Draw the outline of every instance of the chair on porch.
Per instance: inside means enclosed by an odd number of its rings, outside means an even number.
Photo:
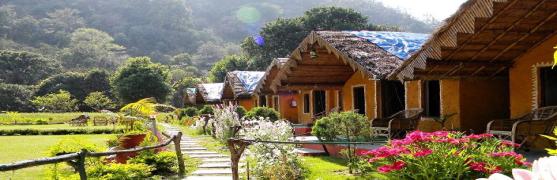
[[[486,132],[492,134],[500,139],[508,140],[521,146],[525,144],[529,137],[534,136],[537,138],[539,134],[551,134],[556,125],[557,121],[557,106],[549,106],[536,109],[529,113],[521,117],[514,119],[505,119],[493,120],[488,123]]]
[[[423,113],[423,110],[418,108],[412,108],[410,109],[402,110],[386,118],[376,118],[371,121],[372,135],[373,138],[380,137],[386,137],[389,141],[391,138],[403,136],[405,132],[416,130],[421,117]]]

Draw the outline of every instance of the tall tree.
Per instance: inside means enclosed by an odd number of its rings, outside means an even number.
[[[72,33],[70,40],[69,47],[64,49],[61,54],[61,58],[65,67],[69,69],[89,69],[93,67],[105,69],[115,69],[125,57],[124,52],[125,48],[119,45],[114,43],[114,39],[106,33],[95,29],[81,28]]]
[[[227,72],[233,71],[236,70],[247,70],[248,68],[248,60],[246,56],[236,55],[230,55],[225,57],[221,60],[214,64],[209,73],[208,80],[211,82],[223,82]]]
[[[157,102],[165,102],[172,90],[168,80],[168,72],[162,65],[151,62],[150,58],[146,57],[137,57],[135,58],[129,58],[123,66],[119,68],[111,79],[111,83],[114,92],[123,104],[130,103],[145,98],[153,97],[157,99]]]
[[[248,37],[242,44],[242,48],[248,55],[253,60],[250,65],[251,69],[264,70],[274,58],[284,57],[288,55],[312,30],[360,30],[364,29],[371,30],[381,30],[375,26],[367,24],[367,18],[361,14],[351,9],[335,7],[320,7],[311,9],[305,12],[304,15],[305,16],[287,19],[280,19],[267,23],[260,32],[260,37]]]
[[[0,82],[12,84],[19,84],[32,85],[47,77],[51,74],[58,72],[59,66],[57,62],[51,59],[45,58],[40,55],[33,53],[22,51],[10,51],[0,50]]]

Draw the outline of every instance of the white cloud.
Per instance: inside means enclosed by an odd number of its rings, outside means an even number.
[[[438,20],[443,20],[451,15],[456,12],[460,5],[467,0],[377,0],[387,6],[401,9],[420,19],[426,16],[431,16]]]

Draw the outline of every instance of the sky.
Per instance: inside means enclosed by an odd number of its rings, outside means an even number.
[[[438,20],[443,20],[447,18],[454,13],[455,13],[462,3],[463,3],[467,0],[377,0],[387,6],[401,9],[406,11],[417,18],[422,19],[426,16],[431,16]]]

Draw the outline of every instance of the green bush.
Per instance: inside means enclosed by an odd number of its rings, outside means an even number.
[[[123,164],[112,163],[110,164],[99,164],[87,169],[88,178],[96,179],[111,180],[129,180],[144,179],[148,179],[151,175],[152,167],[146,164],[141,163]]]
[[[248,119],[254,119],[262,117],[265,118],[269,118],[269,120],[273,122],[279,119],[280,115],[277,111],[271,108],[265,107],[255,107],[246,113],[245,117]]]
[[[48,124],[48,122],[44,120],[39,120],[35,121],[35,124],[38,125],[44,125]]]
[[[149,166],[153,169],[151,169],[151,173],[154,175],[163,175],[175,173],[177,172],[177,160],[176,153],[168,151],[161,152],[159,153],[155,153],[152,151],[144,151],[139,154],[139,155],[132,159],[128,160],[128,163],[132,163],[137,164],[137,163],[150,165]]]
[[[188,107],[183,110],[185,115],[189,117],[193,117],[198,115],[198,110],[194,107]]]
[[[237,106],[235,112],[238,114],[239,118],[243,118],[247,112],[245,108],[241,106]]]
[[[0,109],[4,111],[23,111],[27,112],[35,110],[32,104],[31,105],[31,100],[34,93],[33,86],[28,86],[12,84],[8,84],[0,83]]]
[[[352,112],[343,112],[339,113],[332,113],[329,115],[318,120],[312,128],[312,134],[323,140],[328,141],[337,141],[339,136],[353,140],[360,139],[358,140],[368,139],[371,131],[369,122],[366,117],[360,114]]]
[[[112,129],[113,128],[92,129],[88,129],[82,128],[84,129],[6,129],[0,130],[0,136],[26,135],[62,135],[83,134],[114,134],[123,133],[124,129],[120,128]]]
[[[48,153],[49,156],[55,156],[72,153],[79,152],[83,149],[85,149],[89,151],[90,152],[96,152],[100,150],[96,145],[92,143],[82,139],[72,138],[65,138],[67,139],[63,139],[54,145],[49,148]]]
[[[199,110],[199,114],[202,115],[212,115],[214,114],[214,110],[212,106],[210,105],[206,105],[204,106]]]

